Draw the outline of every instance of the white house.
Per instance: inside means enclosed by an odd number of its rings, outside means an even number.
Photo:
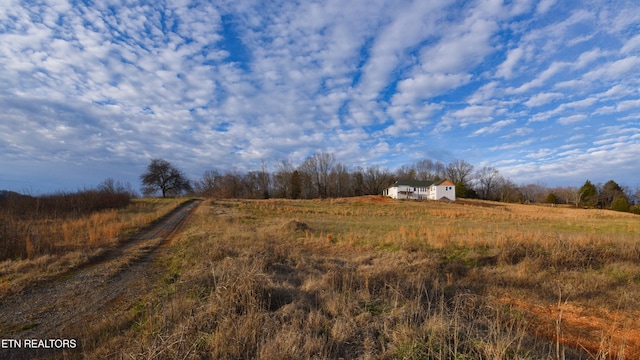
[[[383,191],[383,195],[396,199],[420,199],[439,200],[444,199],[454,201],[456,200],[455,191],[455,185],[449,180],[432,181],[398,180],[391,186]]]

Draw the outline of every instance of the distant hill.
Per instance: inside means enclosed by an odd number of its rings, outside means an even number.
[[[11,197],[29,197],[31,196],[21,194],[13,191],[5,190],[0,190],[0,200],[3,199],[5,199]]]

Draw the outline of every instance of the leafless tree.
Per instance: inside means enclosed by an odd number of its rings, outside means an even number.
[[[317,190],[318,196],[325,199],[329,193],[329,175],[335,164],[335,157],[332,153],[318,152],[306,159],[300,167],[300,170],[310,177]]]
[[[436,181],[441,179],[445,177],[445,171],[446,167],[442,162],[438,161],[434,162],[433,160],[429,159],[424,159],[419,161],[414,165],[417,175],[417,180],[428,181]]]
[[[267,199],[270,197],[271,189],[271,176],[267,168],[266,162],[263,160],[261,163],[261,170],[257,174],[257,179],[259,191],[262,198]]]
[[[330,174],[330,187],[332,190],[330,196],[343,197],[349,196],[352,192],[351,186],[350,175],[348,168],[342,163],[337,163],[333,168]]]
[[[396,171],[396,175],[397,179],[408,180],[416,180],[417,178],[417,171],[414,165],[408,166],[410,165],[401,165]]]
[[[506,202],[517,202],[519,193],[517,187],[515,183],[509,179],[501,176],[501,177],[497,179],[496,184],[496,191],[499,197],[499,201]]]
[[[363,190],[365,195],[376,195],[381,194],[384,189],[392,183],[393,177],[389,170],[376,165],[368,167],[362,171],[363,179]]]
[[[456,184],[462,184],[469,188],[471,178],[474,167],[470,164],[464,160],[457,159],[447,165],[446,174],[449,180]]]
[[[295,169],[291,164],[289,160],[285,159],[280,162],[276,165],[277,171],[273,175],[273,182],[274,186],[275,196],[285,198],[292,198],[292,175]]]
[[[544,202],[546,195],[546,187],[540,184],[528,184],[520,186],[520,190],[522,197],[522,202],[527,203]]]
[[[221,179],[221,175],[217,171],[213,170],[206,170],[201,179],[194,182],[194,188],[195,192],[201,196],[210,197],[220,197]]]
[[[576,190],[574,187],[556,187],[549,190],[554,193],[556,195],[558,203],[561,204],[569,204],[573,202],[573,197]]]
[[[478,185],[477,187],[478,195],[483,199],[495,199],[496,192],[495,192],[497,184],[501,176],[496,168],[488,166],[485,166],[476,172],[475,177]]]

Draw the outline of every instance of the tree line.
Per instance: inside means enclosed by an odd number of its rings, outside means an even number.
[[[332,198],[368,195],[378,195],[397,180],[411,180],[434,181],[448,179],[456,185],[456,196],[460,198],[475,198],[505,202],[571,204],[577,207],[581,206],[640,212],[635,204],[640,196],[640,189],[633,190],[622,187],[612,180],[604,184],[593,184],[588,180],[580,187],[549,187],[539,184],[527,184],[519,185],[499,173],[495,167],[487,166],[477,168],[465,160],[457,159],[447,164],[429,159],[423,159],[408,165],[404,165],[393,171],[377,165],[350,168],[337,160],[333,153],[317,152],[296,166],[286,159],[277,163],[273,172],[268,172],[267,165],[263,160],[260,169],[246,172],[206,170],[200,179],[188,180],[182,171],[163,159],[153,159],[140,178],[143,184],[143,194],[148,196],[160,193],[164,196],[187,194],[215,198],[246,198],[255,199],[278,198],[299,199]]]
[[[108,177],[94,188],[87,188],[72,192],[58,192],[51,194],[36,196],[26,195],[8,191],[0,191],[0,220],[5,220],[9,218],[24,220],[70,218],[76,218],[96,211],[126,207],[132,199],[138,196],[129,183],[123,183]]]

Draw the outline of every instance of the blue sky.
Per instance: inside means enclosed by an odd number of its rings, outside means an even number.
[[[350,167],[378,165],[392,169],[426,158],[447,162],[461,158],[479,167],[491,165],[518,184],[533,183],[580,186],[587,178],[596,183],[611,179],[634,188],[640,181],[640,5],[637,1],[481,0],[379,1],[188,1],[2,1],[0,9],[0,189],[41,193],[92,186],[109,177],[139,186],[138,177],[152,158],[165,158],[195,179],[207,170],[257,170],[263,160],[271,170],[284,158],[297,165],[316,151],[333,152],[338,160]]]

